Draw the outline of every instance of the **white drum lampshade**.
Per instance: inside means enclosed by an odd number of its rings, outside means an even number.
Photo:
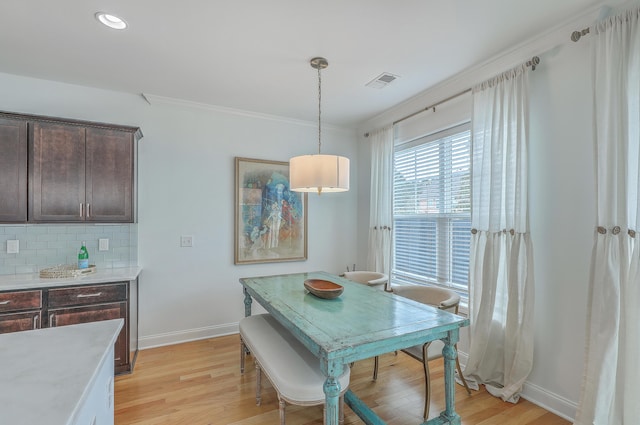
[[[349,190],[349,159],[344,156],[316,154],[314,155],[304,155],[291,158],[289,164],[290,190],[300,192],[316,192],[319,194],[323,192],[343,192]]]

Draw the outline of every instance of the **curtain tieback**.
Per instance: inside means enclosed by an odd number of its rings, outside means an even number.
[[[507,232],[512,236],[514,236],[516,232],[515,233],[515,229],[511,229],[507,230],[508,229],[504,229],[495,233],[501,233],[506,234]],[[474,235],[478,233],[480,231],[477,229],[472,227],[471,232]]]
[[[620,226],[614,226],[611,230],[612,235],[617,235],[621,233],[621,229],[622,230]],[[598,233],[603,235],[607,233],[607,228],[598,225],[597,230]],[[635,238],[636,234],[636,230],[628,229],[627,233],[631,238]]]

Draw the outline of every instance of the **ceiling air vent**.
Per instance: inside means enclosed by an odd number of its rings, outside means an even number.
[[[383,73],[377,77],[368,83],[367,82],[366,86],[374,88],[380,89],[386,86],[394,81],[400,77],[390,73]]]

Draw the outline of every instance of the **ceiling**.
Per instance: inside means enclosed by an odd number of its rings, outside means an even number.
[[[322,123],[344,126],[354,126],[462,71],[486,60],[561,23],[598,4],[602,0],[385,0],[181,0],[2,0],[0,7],[0,72],[138,94],[147,94],[310,121],[317,120],[317,71],[309,66],[309,60],[315,56],[325,56],[330,66],[322,72]],[[130,25],[125,31],[116,31],[103,26],[93,17],[98,10],[121,16]],[[381,90],[364,85],[385,71],[401,77]]]

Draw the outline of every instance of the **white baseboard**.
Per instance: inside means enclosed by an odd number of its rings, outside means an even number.
[[[576,403],[551,392],[535,384],[525,381],[521,395],[521,397],[569,421],[573,423],[576,413],[578,407]],[[463,371],[468,359],[468,354],[458,350],[458,355]]]
[[[232,323],[230,324],[218,325],[180,331],[170,332],[140,337],[138,341],[140,350],[181,343],[203,339],[205,339],[239,333],[238,323]]]
[[[529,382],[525,382],[521,396],[531,402],[559,416],[568,421],[573,422],[578,408],[577,404],[567,399]]]

